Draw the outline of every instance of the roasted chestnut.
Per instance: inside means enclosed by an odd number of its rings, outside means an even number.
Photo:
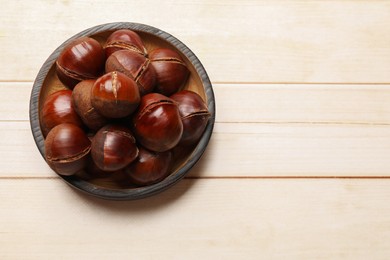
[[[118,125],[107,125],[102,128],[97,132],[92,141],[91,149],[91,153],[93,160],[97,167],[104,171],[116,171],[121,169],[125,167],[133,161],[134,161],[138,154],[138,149],[136,145],[136,141],[131,132],[128,128]]]
[[[141,96],[146,94],[152,92],[155,86],[156,82],[156,74],[154,68],[150,64],[150,60],[147,58],[135,52],[126,50],[121,50],[113,53],[111,55],[107,60],[105,66],[106,72],[117,71],[121,72],[133,79],[138,85]]]
[[[76,125],[80,127],[84,127],[82,121],[76,112],[72,103],[72,90],[60,90],[53,93],[47,97],[40,112],[40,118],[42,131],[45,137],[52,128],[60,124],[65,123],[71,123]]]
[[[179,92],[174,94],[170,98],[177,102],[183,124],[183,134],[181,139],[180,144],[187,145],[193,144],[198,141],[205,129],[208,121],[211,115],[208,110],[207,106],[201,97],[197,93],[187,90],[183,90]]]
[[[138,141],[146,148],[153,151],[160,152],[166,151],[177,145],[180,140],[183,131],[183,127],[178,108],[175,102],[171,99],[161,94],[155,93],[151,93],[142,97],[141,100],[140,105],[137,111],[134,115],[133,120],[134,133]]]
[[[169,173],[170,168],[172,159],[172,155],[171,151],[161,152],[162,153],[154,152],[150,151],[144,148],[140,147],[138,156],[136,160],[127,167],[126,166],[125,171],[128,175],[132,183],[136,184],[141,186],[148,185],[158,182],[165,178]]]
[[[112,118],[119,118],[127,116],[134,112],[138,106],[140,101],[140,96],[138,88],[134,80],[119,72],[114,71],[106,74],[97,79],[92,88],[92,95],[91,104],[99,113],[105,117]]]
[[[180,55],[176,52],[170,49],[164,48],[159,48],[152,51],[149,55],[152,64],[156,72],[157,80],[156,91],[164,95],[169,96],[182,89],[185,84],[187,80],[189,75],[189,71],[185,63],[182,59]]]
[[[114,32],[107,38],[106,43],[104,47],[106,55],[106,57],[108,57],[114,52],[120,50],[127,50],[135,52],[141,55],[145,56],[147,55],[147,51],[139,35],[135,32],[131,30],[127,29],[121,29]]]
[[[80,80],[97,78],[103,71],[105,62],[105,56],[104,51],[100,43],[95,39],[88,37],[83,37],[73,41],[66,46],[60,54],[56,62],[56,69],[57,75],[61,82],[72,89]]]
[[[45,158],[50,167],[59,174],[64,175],[72,175],[83,169],[87,165],[88,157],[91,147],[91,142],[81,128],[73,124],[65,123],[56,126],[49,132],[45,140]]]
[[[108,119],[99,114],[96,110],[92,105],[91,101],[92,95],[92,88],[96,80],[83,80],[77,84],[73,90],[72,97],[73,106],[85,125],[91,130],[96,131],[108,123]]]

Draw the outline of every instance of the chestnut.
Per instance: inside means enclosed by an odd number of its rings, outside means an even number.
[[[136,84],[132,79],[121,73],[116,71],[106,73],[106,74],[97,79],[92,88],[92,93],[91,104],[99,113],[105,117],[112,118],[119,118],[127,116],[134,112],[138,106],[140,101],[140,96],[138,88]]]
[[[97,112],[95,108],[93,107],[91,102],[92,94],[92,88],[96,80],[83,80],[77,84],[73,90],[72,96],[72,100],[75,110],[82,120],[85,125],[91,130],[96,131],[108,123],[108,119],[107,119]]]
[[[170,49],[164,48],[157,48],[150,53],[149,57],[154,68],[156,72],[157,78],[156,92],[158,92],[164,95],[169,96],[182,89],[186,82],[190,73],[185,63],[182,59],[180,55],[176,52]]]
[[[71,123],[76,125],[80,127],[84,127],[82,121],[76,112],[72,103],[72,90],[60,90],[53,93],[47,97],[40,112],[41,125],[42,129],[43,135],[46,136],[52,128],[62,123]]]
[[[147,58],[135,52],[126,50],[121,50],[113,53],[108,58],[105,66],[106,72],[117,71],[121,72],[133,79],[138,85],[141,96],[146,94],[152,92],[155,86],[156,82],[156,74],[154,68],[150,64],[150,60]]]
[[[136,135],[137,141],[147,149],[157,152],[167,151],[177,145],[181,138],[183,127],[178,108],[175,102],[171,99],[159,93],[151,93],[142,97],[139,107],[133,118],[133,122],[134,134]]]
[[[104,49],[107,58],[114,52],[120,50],[127,50],[135,52],[141,55],[145,56],[147,55],[147,51],[140,36],[135,32],[131,30],[127,29],[122,29],[115,31],[107,38],[106,43]]]
[[[97,40],[89,37],[82,37],[70,42],[61,52],[56,62],[56,73],[61,82],[72,89],[80,80],[97,78],[103,72],[105,61],[105,56],[103,48]]]
[[[50,167],[60,175],[72,175],[83,169],[88,164],[88,157],[91,147],[91,142],[81,128],[75,125],[66,123],[55,126],[50,132],[49,132],[44,142],[45,148],[45,158]]]
[[[133,161],[138,155],[138,149],[136,145],[136,141],[132,133],[128,128],[118,125],[108,125],[103,127],[97,132],[92,141],[91,149],[91,153],[93,160],[97,167],[104,171],[116,171],[121,169],[125,167]]]
[[[189,145],[193,144],[198,141],[205,129],[208,121],[211,115],[208,110],[207,106],[201,97],[196,93],[192,91],[187,90],[183,90],[179,92],[174,94],[170,98],[177,102],[181,117],[183,125],[183,134],[179,144],[185,145]]]
[[[172,159],[172,152],[168,151],[159,153],[147,150],[147,149],[140,147],[139,151],[139,155],[135,161],[125,168],[125,171],[128,175],[131,182],[137,185],[142,186],[153,184],[158,182],[165,178],[168,175]]]

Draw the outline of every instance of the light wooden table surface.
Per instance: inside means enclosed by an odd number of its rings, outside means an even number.
[[[0,259],[295,259],[390,259],[390,1],[262,1],[258,0],[200,1],[126,1],[122,0],[72,1],[2,1],[0,16]],[[96,25],[116,21],[139,22],[157,27],[174,35],[191,48],[204,65],[212,81],[216,97],[217,111],[215,130],[205,155],[188,177],[164,193],[141,201],[123,202],[105,201],[87,196],[69,187],[47,166],[35,145],[30,129],[28,114],[30,93],[34,79],[44,61],[59,44],[80,31]]]

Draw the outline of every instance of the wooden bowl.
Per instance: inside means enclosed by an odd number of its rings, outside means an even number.
[[[110,33],[119,29],[129,29],[138,33],[141,37],[148,51],[158,47],[166,47],[174,49],[181,54],[191,73],[188,81],[184,88],[198,93],[205,101],[211,115],[205,130],[199,142],[191,148],[175,152],[174,163],[170,175],[163,180],[155,184],[142,187],[134,187],[121,183],[121,177],[115,178],[106,177],[96,178],[91,178],[89,174],[85,171],[72,176],[65,176],[59,175],[64,181],[73,187],[87,193],[104,199],[121,200],[130,200],[142,198],[156,194],[168,188],[185,176],[201,157],[207,146],[212,133],[215,120],[215,102],[214,95],[211,83],[205,70],[201,63],[192,51],[175,37],[159,29],[143,24],[123,22],[99,25],[85,30],[73,36],[58,47],[47,59],[40,70],[35,80],[31,94],[30,105],[30,122],[33,135],[37,146],[43,157],[45,153],[44,146],[44,137],[41,130],[39,114],[43,104],[48,95],[58,90],[67,88],[58,80],[55,71],[55,62],[63,49],[69,42],[80,37],[89,36],[103,43]]]

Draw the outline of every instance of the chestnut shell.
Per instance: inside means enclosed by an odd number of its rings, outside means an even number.
[[[82,120],[85,125],[91,130],[96,131],[108,123],[108,119],[99,114],[96,110],[92,105],[91,101],[92,95],[92,88],[96,80],[83,80],[77,84],[73,90],[72,95],[72,100],[75,110]]]
[[[104,48],[107,58],[116,51],[123,50],[127,50],[135,52],[141,55],[145,56],[147,55],[147,51],[141,38],[137,33],[131,30],[127,29],[121,29],[113,32],[107,39]]]
[[[157,80],[156,91],[164,95],[169,96],[173,94],[182,89],[185,84],[186,83],[190,73],[185,63],[182,59],[180,55],[176,52],[170,49],[164,48],[157,48],[152,51],[149,55],[152,65],[156,72]]]
[[[60,54],[56,62],[56,69],[57,75],[61,82],[72,89],[80,80],[97,78],[103,71],[105,62],[105,56],[103,48],[98,41],[90,37],[82,37],[69,43]]]
[[[140,94],[137,86],[133,80],[120,72],[114,71],[106,74],[97,79],[92,88],[92,95],[91,102],[93,107],[102,115],[108,118],[119,118],[127,116],[134,112],[138,106],[140,101]]]
[[[142,97],[138,111],[134,114],[133,121],[134,133],[136,136],[138,141],[147,149],[157,152],[164,152],[176,146],[180,140],[183,132],[183,126],[177,105],[173,100],[161,94],[155,93],[151,93]]]
[[[174,94],[170,98],[177,102],[179,110],[183,124],[183,134],[180,143],[182,145],[190,145],[194,143],[199,140],[205,129],[208,121],[211,115],[207,108],[207,106],[204,102],[202,98],[196,93],[191,91],[183,90],[179,92]]]
[[[120,50],[115,52],[107,59],[105,67],[106,72],[114,71],[118,71],[123,73],[134,80],[138,85],[141,96],[146,94],[152,92],[156,84],[156,73],[153,66],[150,64],[150,60],[143,56],[132,51],[124,50]]]
[[[46,136],[52,128],[60,124],[65,123],[69,123],[74,124],[80,127],[84,127],[82,121],[75,109],[72,102],[72,91],[67,89],[57,91],[48,96],[45,101],[40,112],[40,118],[43,135]]]
[[[131,182],[137,185],[143,186],[153,184],[158,182],[165,178],[168,175],[172,160],[172,152],[168,151],[159,153],[150,151],[140,146],[138,158],[127,167],[126,166],[125,171],[129,177]]]
[[[107,125],[100,129],[93,138],[91,148],[91,152],[93,160],[97,167],[104,171],[116,171],[121,169],[125,167],[133,161],[137,157],[138,153],[138,149],[136,145],[136,141],[132,133],[128,128],[118,125]]]
[[[60,175],[72,175],[83,169],[87,165],[88,157],[91,147],[91,142],[82,129],[75,125],[67,123],[56,126],[49,132],[45,140],[45,158],[50,167]]]

